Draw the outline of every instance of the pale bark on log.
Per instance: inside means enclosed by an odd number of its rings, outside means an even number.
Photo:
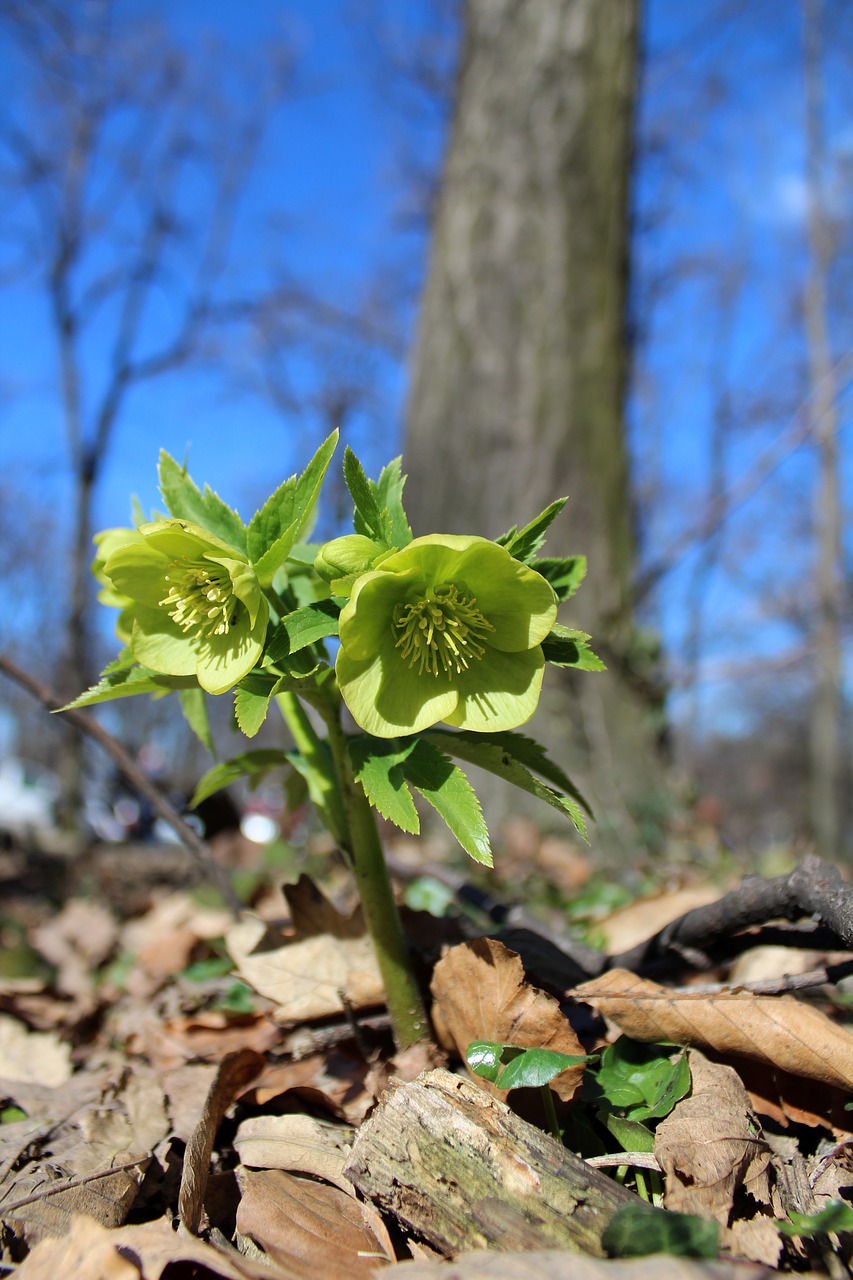
[[[361,1193],[398,1218],[422,1238],[444,1253],[486,1248],[504,1251],[555,1248],[602,1257],[601,1236],[614,1211],[637,1198],[557,1143],[550,1135],[525,1122],[479,1087],[444,1070],[434,1070],[407,1084],[393,1084],[372,1116],[360,1129],[345,1173]]]

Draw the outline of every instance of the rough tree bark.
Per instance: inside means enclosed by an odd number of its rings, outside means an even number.
[[[573,620],[593,632],[610,673],[549,681],[553,692],[540,712],[536,730],[565,761],[572,742],[575,766],[599,810],[598,839],[605,842],[607,822],[633,843],[633,823],[660,784],[655,698],[637,670],[630,587],[635,552],[623,410],[627,362],[625,322],[628,238],[628,192],[637,36],[637,0],[555,0],[543,5],[519,0],[468,0],[455,114],[436,217],[406,426],[407,505],[415,531],[480,532],[494,537],[512,522],[523,524],[554,498],[567,492],[571,502],[553,529],[549,550],[587,553],[591,571],[570,612]]]

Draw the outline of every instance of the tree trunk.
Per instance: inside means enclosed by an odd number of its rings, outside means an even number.
[[[635,822],[660,785],[655,702],[636,667],[630,590],[635,552],[623,410],[627,363],[625,320],[628,238],[628,194],[637,33],[637,0],[551,0],[545,5],[516,0],[469,0],[457,102],[436,220],[430,268],[422,311],[406,430],[407,506],[416,533],[440,531],[497,535],[512,523],[524,524],[554,498],[568,493],[570,503],[553,528],[548,549],[553,554],[583,552],[589,557],[589,577],[564,618],[589,630],[610,669],[607,676],[550,672],[534,731],[575,771],[599,809],[596,840],[613,848],[636,840]]]

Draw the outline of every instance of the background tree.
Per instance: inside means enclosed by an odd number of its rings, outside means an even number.
[[[510,519],[523,523],[562,492],[571,498],[553,533],[553,544],[583,547],[591,567],[572,618],[592,631],[610,669],[607,675],[557,688],[544,711],[544,734],[563,756],[571,739],[585,750],[584,786],[596,797],[604,828],[624,839],[659,785],[655,699],[638,666],[631,597],[635,550],[623,410],[628,362],[625,322],[628,244],[628,187],[636,61],[637,7],[633,0],[558,0],[543,6],[510,0],[468,0],[453,122],[436,211],[406,422],[405,461],[412,478],[407,493],[413,527],[499,534]]]

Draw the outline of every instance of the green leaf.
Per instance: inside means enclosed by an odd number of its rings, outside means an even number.
[[[673,1045],[645,1044],[623,1036],[603,1051],[599,1068],[588,1077],[587,1092],[605,1111],[618,1110],[627,1119],[634,1121],[657,1119],[669,1114],[677,1102],[689,1092],[691,1080],[686,1054],[682,1051],[673,1059]]]
[[[189,475],[185,467],[180,466],[165,450],[161,450],[159,462],[159,487],[169,512],[173,517],[191,521],[217,536],[245,556],[247,547],[247,532],[237,512],[230,508],[206,485],[203,494],[198,488]]]
[[[459,758],[489,771],[550,805],[569,819],[583,838],[587,840],[586,825],[581,806],[584,802],[574,787],[564,789],[569,794],[562,794],[533,776],[526,764],[525,757],[535,756],[536,764],[532,766],[545,776],[543,764],[546,759],[543,750],[530,740],[511,732],[491,734],[459,732],[450,730],[433,730],[423,735],[423,739]],[[550,760],[546,765],[552,774],[558,771]]]
[[[401,471],[402,458],[398,457],[389,462],[382,470],[375,487],[378,504],[388,512],[391,523],[391,542],[395,547],[402,548],[412,540],[412,532],[402,504],[402,492],[406,482],[406,478]]]
[[[208,712],[207,696],[202,688],[192,688],[182,689],[179,694],[182,712],[189,726],[206,749],[215,757],[216,753],[211,733]]]
[[[601,1112],[601,1116],[608,1130],[626,1152],[645,1152],[650,1153],[654,1152],[655,1136],[651,1129],[638,1121],[625,1119],[612,1113]]]
[[[379,542],[385,547],[394,546],[392,517],[380,499],[377,485],[368,479],[362,465],[348,445],[345,451],[343,466],[344,478],[354,503],[354,532],[370,537]]]
[[[493,863],[488,831],[477,796],[465,774],[448,756],[420,737],[404,762],[404,772],[406,779],[438,813],[465,852],[481,865],[491,867]]]
[[[366,736],[352,738],[348,744],[355,776],[363,788],[368,799],[381,815],[407,833],[416,834],[420,831],[419,817],[405,779],[404,764],[415,743],[408,742],[401,746],[398,740],[379,740]]]
[[[657,1209],[641,1203],[625,1205],[613,1214],[602,1235],[602,1246],[611,1257],[635,1257],[658,1253],[664,1253],[677,1256],[712,1259],[717,1257],[719,1252],[719,1227],[716,1222],[695,1216]]]
[[[267,645],[264,661],[269,664],[274,664],[325,637],[337,635],[340,607],[334,600],[323,600],[300,607],[284,617]]]
[[[503,545],[515,559],[528,563],[544,543],[546,531],[556,517],[562,510],[568,500],[567,498],[561,498],[552,503],[532,521],[519,531],[515,526],[496,540],[499,545]]]
[[[467,1048],[466,1057],[469,1066],[474,1073],[489,1080],[501,1089],[513,1089],[525,1087],[541,1088],[547,1085],[558,1075],[570,1067],[597,1060],[597,1055],[569,1055],[542,1048],[530,1048],[506,1043],[502,1044],[474,1040]]]
[[[549,581],[558,598],[562,602],[570,598],[579,587],[587,572],[587,558],[581,555],[563,558],[545,558],[532,560],[529,565]]]
[[[779,1222],[778,1226],[783,1233],[791,1237],[812,1237],[821,1234],[853,1231],[853,1207],[841,1200],[830,1200],[819,1213],[810,1215],[789,1211],[790,1223]]]
[[[236,721],[242,733],[247,737],[254,737],[259,731],[267,716],[271,699],[278,690],[278,682],[277,677],[265,674],[250,673],[235,688],[234,708]]]
[[[325,825],[336,841],[343,844],[345,837],[342,823],[337,820],[338,781],[330,751],[326,742],[319,741],[310,756],[295,750],[287,753],[288,761],[305,782],[311,802],[322,816]]]
[[[586,642],[590,638],[587,633],[556,624],[541,644],[546,661],[561,667],[571,667],[588,671],[602,671],[606,669],[605,665],[590,648]]]
[[[150,694],[156,697],[161,697],[178,690],[191,690],[199,688],[195,676],[168,676],[156,673],[138,665],[116,667],[112,663],[106,670],[98,684],[81,694],[61,710],[76,709],[139,694]]]
[[[318,449],[301,476],[292,476],[282,484],[253,517],[249,525],[247,548],[249,556],[262,587],[271,585],[276,572],[285,561],[311,519],[326,472],[337,444],[338,432],[334,430]]]
[[[256,786],[262,777],[269,772],[290,762],[288,754],[280,750],[268,749],[255,749],[238,755],[225,762],[217,764],[201,778],[190,801],[190,807],[194,808],[206,798],[241,778],[248,778],[252,786]]]

